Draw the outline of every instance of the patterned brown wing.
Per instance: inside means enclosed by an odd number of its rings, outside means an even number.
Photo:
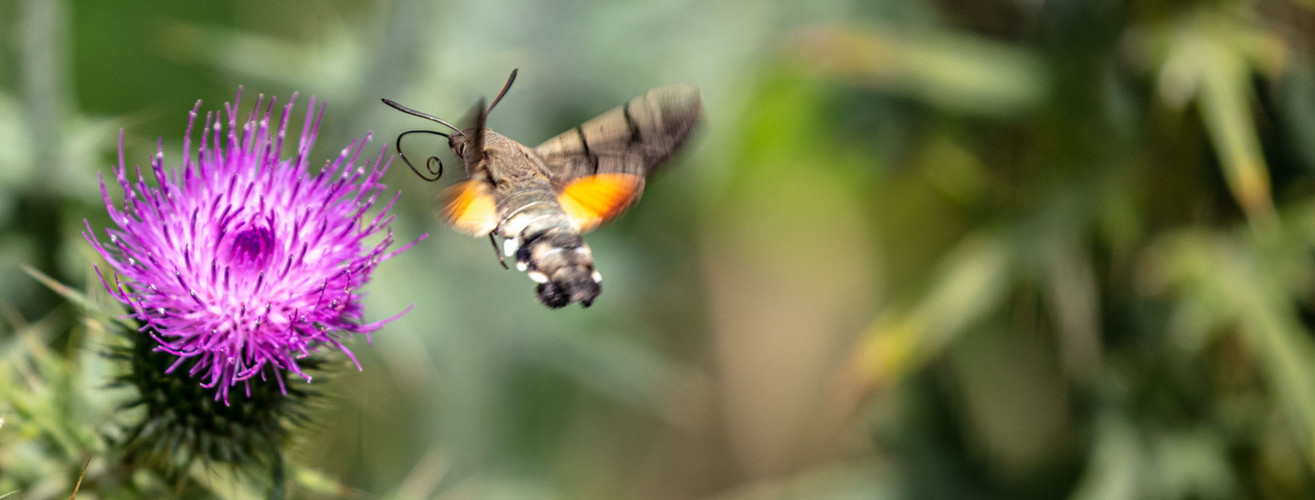
[[[700,91],[691,85],[681,84],[654,89],[642,96],[637,97],[539,145],[535,150],[547,164],[553,184],[559,192],[578,178],[599,174],[628,174],[644,178],[680,147],[696,124],[702,111]]]

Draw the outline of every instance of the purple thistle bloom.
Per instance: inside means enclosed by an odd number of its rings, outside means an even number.
[[[308,173],[309,155],[323,113],[312,96],[293,158],[280,159],[295,96],[278,117],[277,129],[270,129],[275,99],[258,98],[255,107],[238,130],[238,104],[225,104],[227,132],[221,116],[207,112],[198,151],[192,156],[191,134],[201,102],[190,113],[181,167],[165,169],[162,143],[150,164],[156,186],[149,186],[138,166],[135,183],[128,180],[120,132],[119,166],[113,171],[124,192],[124,208],[116,210],[102,177],[100,183],[107,211],[118,228],[106,228],[109,244],[103,245],[86,221],[84,236],[117,273],[113,285],[96,269],[111,296],[130,306],[135,316],[159,345],[155,348],[178,357],[166,372],[173,372],[191,358],[189,372],[227,404],[230,387],[272,377],[284,392],[282,370],[288,370],[310,381],[296,361],[327,345],[342,351],[360,368],[359,361],[340,341],[351,333],[367,335],[411,309],[375,323],[362,323],[359,288],[367,282],[375,266],[409,248],[414,242],[388,252],[392,240],[390,211],[400,192],[373,219],[365,215],[386,187],[380,181],[392,158],[385,160],[383,148],[373,163],[356,165],[368,137],[353,142],[316,174]],[[365,241],[381,232],[382,240],[371,246]]]

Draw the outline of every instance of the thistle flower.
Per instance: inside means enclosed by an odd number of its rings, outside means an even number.
[[[110,295],[130,307],[141,327],[157,344],[154,349],[176,356],[166,373],[182,368],[227,405],[231,388],[242,383],[249,398],[252,381],[273,379],[285,395],[284,370],[311,382],[297,361],[323,348],[339,349],[360,368],[360,364],[341,340],[354,334],[366,335],[411,309],[379,322],[363,323],[359,290],[378,264],[409,248],[413,242],[391,252],[390,210],[398,194],[374,218],[366,215],[386,187],[379,181],[389,165],[382,150],[372,163],[358,165],[359,156],[369,136],[353,142],[316,174],[308,172],[309,156],[323,112],[312,97],[292,158],[282,158],[285,135],[292,112],[295,94],[271,128],[275,100],[261,97],[238,129],[238,104],[225,104],[226,134],[222,115],[207,113],[198,149],[193,156],[192,133],[201,102],[190,112],[181,167],[165,168],[162,142],[150,164],[155,186],[148,184],[139,165],[135,182],[129,180],[120,133],[119,163],[113,172],[124,193],[123,208],[115,208],[102,177],[100,183],[106,209],[117,228],[106,228],[109,244],[103,244],[86,221],[84,236],[116,272],[112,283],[96,268]],[[383,233],[382,240],[370,246],[366,240]]]

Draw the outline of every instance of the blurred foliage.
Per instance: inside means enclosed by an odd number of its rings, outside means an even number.
[[[288,450],[288,496],[318,498],[1304,498],[1315,492],[1315,2],[1292,0],[823,0],[808,2],[693,1],[233,2],[204,3],[0,0],[0,263],[0,491],[29,499],[66,497],[87,463],[79,498],[154,496],[259,497],[259,482],[220,468],[195,467],[177,484],[131,469],[108,443],[136,416],[118,408],[132,397],[103,389],[122,368],[103,355],[115,329],[79,229],[106,225],[95,176],[115,160],[115,132],[122,126],[128,163],[144,163],[162,136],[167,158],[179,158],[186,113],[198,97],[214,110],[243,84],[249,93],[317,95],[330,101],[315,155],[321,159],[370,129],[381,143],[425,124],[378,104],[382,96],[455,121],[517,66],[522,77],[490,119],[490,128],[532,145],[654,86],[684,81],[701,86],[707,110],[703,130],[625,217],[588,236],[607,286],[593,308],[547,311],[534,302],[528,279],[499,269],[485,243],[439,227],[429,207],[436,188],[395,167],[386,180],[404,191],[394,229],[402,241],[430,231],[434,237],[378,269],[366,303],[375,320],[416,302],[417,308],[358,347],[364,372],[347,369],[316,388],[326,394]],[[21,271],[26,264],[51,277],[53,288]],[[445,146],[407,145],[443,155]]]

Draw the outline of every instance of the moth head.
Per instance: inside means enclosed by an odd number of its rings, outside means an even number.
[[[494,133],[482,127],[475,127],[449,135],[448,146],[456,157],[463,162],[477,162],[481,160],[483,151],[489,135]]]
[[[401,151],[401,138],[413,133],[424,133],[441,136],[447,138],[451,149],[458,158],[465,162],[471,159],[478,161],[480,157],[468,158],[467,153],[482,151],[484,124],[486,117],[509,90],[517,75],[519,69],[513,69],[508,79],[495,99],[484,109],[482,98],[476,109],[476,126],[471,129],[462,130],[441,118],[411,109],[387,98],[381,99],[384,103],[402,112],[438,123],[452,130],[453,134],[429,130],[413,130],[402,133],[397,138],[395,148],[400,158],[421,178],[430,182],[438,180],[442,174],[442,160],[431,155],[426,161],[426,169],[430,172],[428,176],[420,172]]]
[[[470,141],[468,140],[469,134],[474,133],[473,129],[464,132],[453,134],[449,137],[449,147],[458,158],[464,160],[466,156],[466,150]]]
[[[395,148],[399,157],[421,178],[430,182],[436,181],[442,176],[442,160],[435,156],[429,156],[424,164],[429,175],[423,173],[407,158],[401,147],[402,140],[405,136],[416,133],[430,134],[448,138],[450,146],[454,134],[430,130],[417,129],[400,133],[396,140]],[[453,130],[458,135],[462,133],[459,129],[443,119],[411,109],[384,97],[383,102],[391,107],[408,114],[436,122]]]

